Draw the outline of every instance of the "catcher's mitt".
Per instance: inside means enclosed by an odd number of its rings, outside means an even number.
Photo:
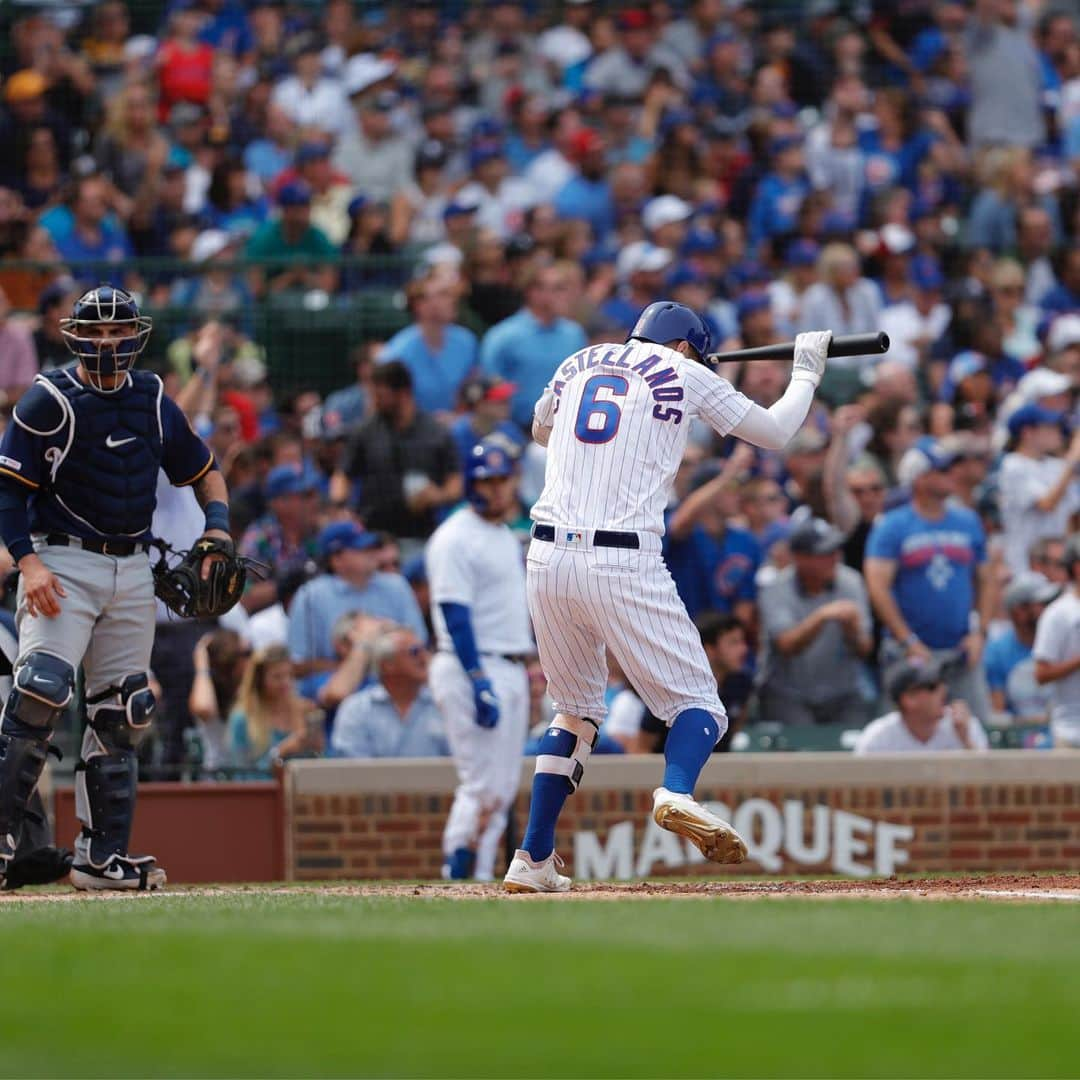
[[[261,565],[236,553],[233,541],[204,537],[188,553],[181,553],[180,561],[171,567],[167,564],[166,551],[172,551],[163,544],[161,557],[153,568],[155,595],[172,611],[184,618],[207,618],[219,616],[230,610],[239,600],[244,590],[249,570],[260,576]],[[214,555],[224,557],[212,564],[207,579],[202,580],[203,561]]]

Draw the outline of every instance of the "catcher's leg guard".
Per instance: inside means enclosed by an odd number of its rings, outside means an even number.
[[[5,704],[0,722],[0,882],[18,846],[28,803],[34,793],[46,759],[55,723],[70,701],[74,689],[75,671],[65,660],[49,653],[31,652],[14,673],[14,685]]]
[[[153,716],[155,701],[145,673],[128,676],[120,683],[88,698],[88,722],[76,771],[76,812],[84,827],[76,843],[77,862],[101,871],[118,855],[126,859],[135,804],[138,769],[136,749],[148,730]]]

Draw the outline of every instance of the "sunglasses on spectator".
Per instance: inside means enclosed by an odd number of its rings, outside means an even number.
[[[849,490],[853,495],[858,496],[873,494],[879,494],[885,490],[885,485],[880,484],[854,485],[850,485]]]

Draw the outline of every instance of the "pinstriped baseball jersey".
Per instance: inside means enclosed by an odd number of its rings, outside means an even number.
[[[663,513],[668,493],[686,446],[691,418],[699,417],[724,436],[744,418],[752,403],[727,381],[699,363],[663,346],[636,341],[623,344],[599,344],[572,354],[559,367],[535,408],[534,418],[541,428],[550,428],[544,488],[531,514],[536,521],[586,527],[663,534]]]

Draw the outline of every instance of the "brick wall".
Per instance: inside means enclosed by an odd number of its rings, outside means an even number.
[[[1080,865],[1080,752],[1037,753],[1018,751],[979,755],[934,755],[860,759],[841,754],[739,755],[712,759],[703,776],[697,797],[716,802],[749,842],[752,860],[738,868],[738,873],[871,875],[924,870],[1015,869],[1068,869]],[[286,774],[286,870],[294,879],[438,877],[441,863],[441,833],[452,796],[454,773],[447,761],[365,763],[328,761],[294,763]],[[663,767],[657,758],[593,758],[582,788],[568,803],[559,825],[558,849],[578,876],[617,877],[711,874],[725,871],[702,861],[695,849],[650,824],[651,794]],[[527,817],[531,763],[525,764],[515,812],[519,830]]]

